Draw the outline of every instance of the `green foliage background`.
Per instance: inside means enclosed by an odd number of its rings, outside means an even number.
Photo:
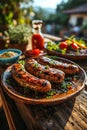
[[[0,0],[0,25],[5,25],[12,24],[13,23],[13,19],[17,20],[18,24],[20,21],[22,20],[20,20],[23,14],[22,10],[20,8],[20,3],[23,2],[28,3],[34,1],[32,0]]]

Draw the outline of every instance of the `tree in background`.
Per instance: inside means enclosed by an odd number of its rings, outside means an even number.
[[[13,23],[14,20],[18,23],[22,22],[21,21],[22,15],[23,17],[23,12],[20,8],[20,3],[24,3],[22,2],[26,3],[30,4],[28,3],[34,1],[32,0],[0,0],[0,25],[3,26],[3,25],[6,26]]]
[[[37,8],[39,9],[34,10],[35,12],[34,20],[35,19],[45,20],[46,16],[45,15],[45,10],[43,8],[39,7]]]
[[[80,6],[84,4],[87,4],[87,0],[69,0],[66,2],[61,3],[62,7],[62,10],[65,10],[73,8]]]

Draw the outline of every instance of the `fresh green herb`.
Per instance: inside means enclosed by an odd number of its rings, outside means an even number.
[[[23,60],[19,60],[18,63],[24,65],[25,65],[25,61]]]
[[[55,65],[55,61],[53,60],[52,60],[49,62],[53,65]]]
[[[61,86],[61,88],[62,88],[66,90],[68,89],[68,86],[72,86],[72,83],[70,82],[66,82],[64,80]]]
[[[7,79],[6,78],[6,83],[9,84],[11,82]]]
[[[74,81],[78,80],[79,76],[78,75],[74,75],[73,78]]]
[[[43,68],[46,69],[50,68],[49,67],[49,65],[47,65]]]
[[[58,45],[52,42],[48,42],[47,45],[47,49],[51,51],[54,50],[54,51],[58,50]]]
[[[67,49],[66,48],[62,50],[61,51],[62,54],[66,54]]]
[[[64,37],[70,41],[73,41],[71,40],[75,39],[75,35],[73,35],[69,37],[66,36]]]
[[[38,73],[42,74],[43,71],[42,70]]]
[[[20,69],[24,71],[25,71],[25,69],[23,65],[22,65]]]
[[[6,36],[10,38],[11,40],[15,41],[15,44],[23,44],[24,42],[24,44],[28,42],[29,38],[30,35],[31,37],[31,31],[32,33],[31,28],[29,25],[19,24],[21,25],[15,25],[17,26],[11,25],[8,26],[8,30],[4,32]],[[13,45],[13,42],[12,43]]]
[[[48,57],[53,59],[56,60],[57,60],[58,57],[56,56],[48,56]]]
[[[60,53],[61,53],[61,49],[59,47],[56,51]]]
[[[66,89],[67,89],[66,82],[63,82],[61,86],[61,88]]]
[[[74,78],[78,78],[78,75],[74,75]]]
[[[72,77],[66,77],[64,80],[68,82],[69,81],[71,81]]]
[[[47,91],[46,98],[50,98],[57,93],[56,92],[56,91],[53,90],[48,92]]]
[[[76,40],[81,44],[83,44],[87,46],[87,42],[83,41],[85,40],[79,39],[81,40]]]
[[[38,63],[34,63],[34,67],[37,68],[38,68]]]
[[[56,51],[60,53],[65,54],[66,53],[66,49],[61,50],[59,47],[59,44],[56,44],[52,42],[49,42],[47,45],[47,49],[51,51]]]
[[[71,45],[72,41],[76,41],[80,44],[86,45],[87,47],[87,42],[85,42],[85,41],[81,39],[77,39],[75,36],[75,35],[70,36],[72,37],[65,37]]]

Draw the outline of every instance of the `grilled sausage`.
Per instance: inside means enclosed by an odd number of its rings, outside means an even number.
[[[50,67],[54,68],[59,69],[65,72],[65,74],[76,74],[79,70],[78,66],[75,65],[70,63],[62,63],[64,62],[54,60],[44,56],[42,56],[37,59],[39,63],[43,64],[44,65],[48,64]]]
[[[13,65],[12,70],[12,75],[15,80],[20,86],[24,87],[28,87],[32,90],[37,91],[43,93],[44,92],[48,92],[51,88],[51,83],[49,81],[42,79],[40,79],[34,76],[27,72],[23,66],[24,65],[22,65],[18,63],[17,63]]]
[[[44,66],[40,64],[34,59],[28,59],[25,63],[25,67],[27,71],[36,76],[50,81],[51,82],[60,83],[64,80],[65,74],[63,71],[53,68],[51,68],[48,66]]]

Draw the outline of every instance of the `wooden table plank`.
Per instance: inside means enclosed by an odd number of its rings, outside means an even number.
[[[54,36],[48,34],[44,34],[44,37],[49,39],[53,41],[58,41],[62,40],[62,38]]]
[[[16,104],[25,123],[26,123],[26,119],[28,121],[29,116],[30,114],[32,116],[32,120],[36,121],[33,123],[34,126],[35,123],[36,122],[37,124],[42,126],[43,129],[55,130],[59,129],[60,130],[66,129],[64,130],[86,130],[87,128],[87,113],[85,108],[84,107],[84,103],[87,105],[87,102],[86,102],[83,103],[83,99],[86,100],[83,97],[85,91],[81,91],[83,92],[78,96],[72,100],[70,102],[69,100],[64,103],[52,106],[38,106],[30,105],[26,105],[22,103],[23,104]],[[29,112],[29,114],[28,116],[28,113],[26,115],[26,111]],[[25,111],[24,115],[23,112],[23,111]],[[21,114],[21,110],[22,108],[22,112]],[[28,128],[28,124],[26,124],[27,126]],[[82,102],[83,104],[81,104]],[[36,125],[35,126],[36,128]],[[55,129],[52,129],[53,128]]]
[[[26,130],[26,127],[19,113],[14,101],[10,98],[9,97],[3,90],[1,86],[0,86],[2,101],[3,99],[3,105],[6,116],[10,130]]]

